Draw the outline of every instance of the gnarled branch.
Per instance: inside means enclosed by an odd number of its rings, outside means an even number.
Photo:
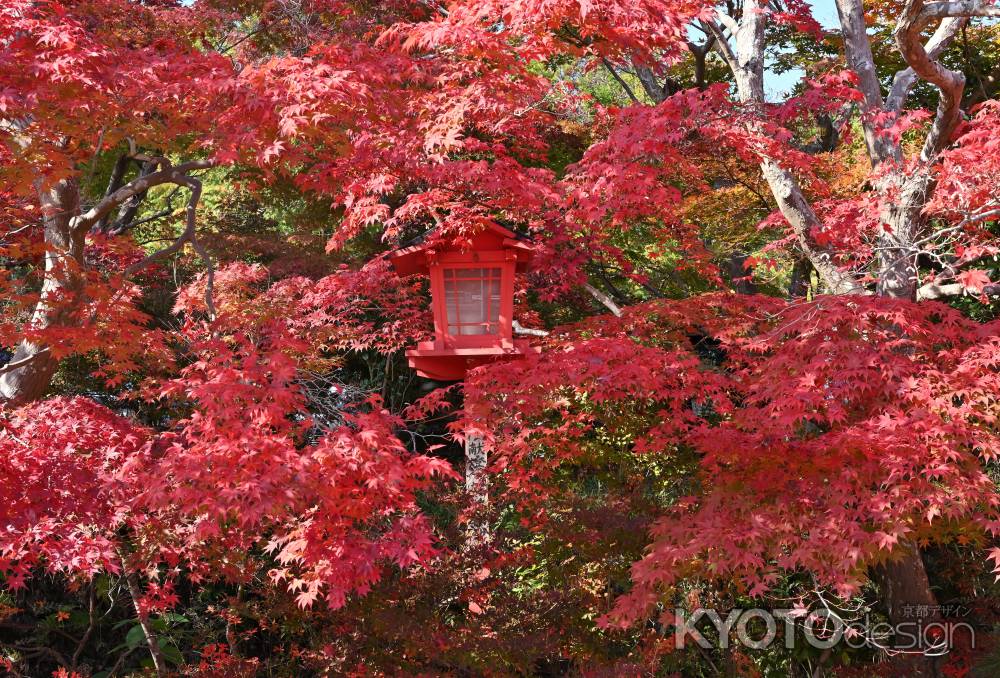
[[[640,102],[632,89],[616,70],[611,62],[605,57],[601,57],[601,61],[606,69],[622,88],[629,98],[634,104],[639,104]]]
[[[204,262],[207,270],[205,301],[210,318],[215,318],[216,313],[213,301],[214,271],[214,266],[208,253],[197,238],[196,223],[196,209],[201,196],[202,186],[201,181],[196,178],[181,172],[183,165],[174,168],[174,173],[159,183],[173,183],[189,187],[190,195],[186,208],[185,227],[180,236],[168,246],[149,255],[125,269],[124,274],[126,278],[149,265],[180,251],[185,244],[190,244],[195,251]]]
[[[886,99],[886,109],[897,112],[901,111],[912,87],[916,84],[918,77],[913,68],[909,67],[898,71],[895,75],[888,95]],[[960,31],[961,27],[965,24],[965,20],[945,20],[940,23],[937,29],[924,46],[925,51],[931,59],[938,59],[940,55],[951,43]]]
[[[965,82],[964,74],[948,69],[927,52],[920,35],[932,18],[924,13],[925,5],[923,0],[908,0],[894,32],[895,42],[904,59],[916,75],[936,86],[941,94],[935,117],[921,152],[921,161],[930,161],[946,146],[952,133],[961,120],[961,98]]]
[[[175,183],[185,184],[185,179],[190,179],[189,174],[194,171],[211,168],[215,163],[210,160],[199,160],[187,162],[176,166],[171,165],[164,159],[152,159],[159,162],[162,169],[137,178],[105,197],[87,211],[73,218],[70,223],[71,228],[76,231],[89,229],[103,217],[117,207],[131,198],[156,186],[164,184]]]

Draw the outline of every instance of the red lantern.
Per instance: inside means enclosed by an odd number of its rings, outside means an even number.
[[[400,275],[429,272],[435,335],[434,341],[420,342],[417,347],[406,352],[410,366],[422,376],[439,381],[461,380],[470,368],[493,361],[518,357],[534,350],[526,340],[512,338],[514,274],[524,270],[533,255],[533,248],[507,229],[494,225],[472,237],[471,245],[462,249],[449,245],[423,243],[399,250],[391,255],[391,262]]]

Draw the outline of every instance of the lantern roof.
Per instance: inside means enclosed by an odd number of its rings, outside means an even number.
[[[425,272],[429,269],[428,255],[432,253],[463,252],[511,251],[515,254],[517,270],[523,271],[533,256],[533,248],[526,237],[491,221],[488,226],[471,237],[471,244],[466,247],[459,246],[452,241],[428,241],[428,237],[433,231],[429,231],[415,239],[416,243],[400,249],[390,254],[390,260],[399,275],[409,275]]]

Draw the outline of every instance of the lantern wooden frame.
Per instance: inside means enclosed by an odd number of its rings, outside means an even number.
[[[391,263],[400,275],[423,273],[429,274],[435,338],[421,343],[406,352],[410,366],[422,376],[441,381],[461,380],[470,368],[493,361],[514,358],[536,350],[526,341],[513,337],[513,310],[514,280],[516,273],[525,269],[533,254],[533,248],[506,228],[495,225],[474,236],[466,247],[437,243],[422,243],[399,250],[391,255]],[[483,321],[461,324],[458,272],[476,270],[499,270],[499,306],[495,324],[488,318],[491,301],[484,300]],[[455,333],[453,327],[485,325],[487,332]],[[448,271],[453,272],[453,297],[448,296]],[[450,320],[448,306],[453,298],[456,323]],[[493,279],[489,276],[481,278],[463,278],[468,281]]]

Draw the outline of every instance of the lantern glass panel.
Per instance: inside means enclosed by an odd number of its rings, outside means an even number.
[[[501,276],[501,268],[453,268],[444,268],[444,285],[446,301],[448,332],[451,336],[466,335],[494,335],[500,332],[499,323]]]

